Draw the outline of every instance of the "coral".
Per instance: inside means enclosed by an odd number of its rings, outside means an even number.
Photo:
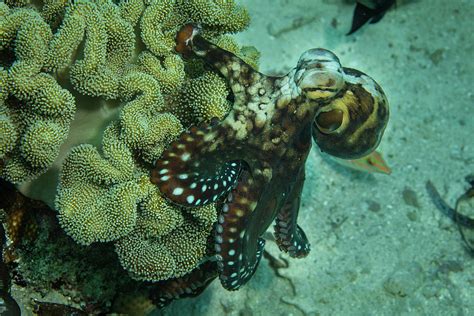
[[[38,13],[31,9],[7,9],[4,4],[0,2],[0,11],[4,17],[0,20],[0,50],[10,52],[14,49],[15,61],[9,68],[0,69],[0,126],[8,132],[10,136],[3,136],[0,143],[2,164],[0,166],[0,176],[9,181],[16,183],[32,178],[45,171],[59,153],[59,147],[68,135],[69,124],[73,117],[75,109],[74,98],[68,90],[62,88],[50,74],[41,72],[42,67],[46,62],[46,58],[48,54],[48,43],[52,36],[51,30]],[[7,63],[9,54],[5,53],[3,63]]]
[[[202,207],[198,207],[189,209],[187,209],[188,211],[194,218],[196,220],[202,225],[207,226],[212,226],[217,220],[217,215],[214,204],[209,204]]]
[[[57,195],[56,206],[59,212],[58,216],[61,226],[79,244],[87,245],[97,241],[113,241],[127,234],[135,227],[137,212],[137,205],[140,200],[140,187],[134,177],[134,165],[131,153],[125,145],[118,140],[117,127],[112,125],[104,132],[103,147],[104,158],[100,155],[94,146],[85,144],[73,148],[64,163]]]
[[[162,1],[151,1],[151,3],[145,10],[140,21],[141,35],[143,42],[152,53],[157,56],[167,56],[172,52],[175,44],[175,35],[183,24],[190,21],[203,25],[210,35],[214,37],[225,33],[241,31],[247,27],[249,23],[249,15],[245,8],[234,3],[234,1],[222,0],[207,1],[193,0],[164,0]]]
[[[140,70],[151,75],[157,80],[160,85],[161,89],[164,94],[169,94],[175,91],[180,87],[184,80],[185,75],[184,68],[184,64],[181,58],[176,55],[170,55],[165,57],[162,62],[155,56],[149,52],[145,51],[139,57],[137,62],[140,66]]]
[[[151,194],[141,203],[140,214],[139,218],[137,220],[137,228],[144,237],[155,237],[165,235],[171,232],[176,227],[181,226],[185,220],[179,209],[164,200],[157,189],[153,185],[151,189],[152,190]]]
[[[174,39],[177,32],[181,24],[185,21],[174,12],[174,0],[165,0],[163,1],[153,1],[145,10],[140,21],[140,25],[142,32],[142,40],[150,52],[158,56],[165,56],[171,53],[175,44]]]
[[[50,53],[47,65],[50,70],[62,69],[68,66],[72,63],[74,53],[77,48],[83,39],[83,35],[85,30],[85,21],[83,17],[79,15],[79,10],[75,7],[67,7],[66,10],[64,19],[61,25],[54,35],[49,44],[49,49],[55,53],[51,55]]]
[[[11,116],[10,111],[4,104],[0,98],[0,159],[3,159],[7,153],[13,150],[17,141],[18,136],[14,125],[10,118]]]
[[[207,241],[211,226],[203,226],[190,219],[185,219],[182,224],[167,234],[155,237],[147,237],[138,229],[116,242],[116,251],[121,263],[131,274],[133,278],[141,280],[156,281],[183,276],[197,266],[205,254]],[[183,240],[187,240],[184,244]]]
[[[203,207],[189,209],[183,213],[179,208],[163,199],[154,185],[148,183],[151,192],[141,203],[135,230],[115,243],[117,253],[122,266],[129,271],[134,279],[140,280],[157,281],[180,277],[188,273],[198,265],[205,254],[207,242],[211,228],[217,217],[215,206],[211,204]]]
[[[119,5],[118,5],[120,10],[121,18],[125,20],[133,26],[135,27],[135,26],[138,22],[145,8],[145,3],[141,0],[131,0],[127,1],[120,1]]]
[[[228,35],[223,35],[216,38],[213,42],[218,46],[224,49],[233,53],[240,58],[247,64],[258,71],[260,54],[256,48],[252,46],[246,46],[240,47],[234,38]]]
[[[151,163],[157,159],[161,153],[163,146],[171,142],[182,130],[181,124],[173,115],[166,113],[159,113],[163,106],[163,100],[160,90],[159,83],[150,75],[140,72],[133,72],[123,78],[121,85],[121,93],[123,98],[130,99],[138,94],[138,96],[126,104],[120,114],[120,123],[122,130],[122,138],[129,147],[139,151],[143,159]],[[161,143],[162,146],[156,146]]]
[[[247,11],[232,1],[136,0],[120,1],[104,0],[98,1],[78,0],[12,1],[0,2],[0,178],[13,183],[28,196],[43,200],[56,210],[60,226],[76,243],[87,247],[81,248],[82,256],[98,245],[104,247],[114,244],[122,266],[136,279],[158,281],[181,276],[193,270],[204,259],[210,232],[217,217],[214,205],[185,210],[166,201],[154,184],[149,181],[149,169],[170,143],[178,137],[189,124],[226,115],[229,106],[228,89],[225,82],[213,72],[206,71],[199,61],[184,61],[174,51],[176,33],[185,23],[192,22],[203,25],[207,36],[242,57],[257,61],[257,55],[247,55],[227,33],[240,31],[248,25],[249,19]],[[54,276],[59,279],[64,271],[56,267],[43,269],[56,269]],[[39,262],[46,267],[46,261]]]
[[[138,215],[136,229],[145,237],[156,237],[163,236],[168,234],[177,227],[183,225],[186,216],[190,217],[206,230],[216,222],[217,218],[216,210],[214,204],[207,205],[202,207],[182,209],[164,199],[156,187],[152,183],[147,183],[149,195],[143,201],[140,205],[139,215]]]
[[[67,3],[67,1],[63,0],[45,0],[41,11],[41,14],[44,20],[48,22],[55,22],[55,20],[63,11]]]
[[[55,157],[50,154],[52,152],[59,152],[59,146],[65,133],[63,129],[59,124],[52,122],[37,121],[32,123],[26,130],[21,143],[20,151],[26,162],[33,166],[33,167],[44,168],[51,164]],[[41,134],[41,137],[36,136]]]
[[[117,98],[120,75],[116,72],[123,67],[132,55],[134,35],[132,26],[125,21],[120,19],[119,10],[110,3],[100,6],[95,5],[91,2],[84,1],[72,6],[71,18],[76,14],[84,19],[85,27],[85,38],[83,58],[75,62],[71,68],[71,82],[76,90],[82,94],[94,96],[102,96],[108,99]]]
[[[212,0],[208,1],[196,0],[180,0],[179,2],[183,11],[186,12],[192,21],[201,23],[205,29],[217,30],[221,33],[226,32],[237,32],[245,29],[248,25],[250,20],[248,12],[244,7],[237,5],[234,1],[222,0]]]
[[[97,2],[82,0],[69,3],[59,0],[48,0],[34,10],[20,1],[7,2],[15,8],[0,2],[0,48],[2,55],[0,62],[4,66],[0,73],[0,88],[2,108],[0,114],[2,128],[9,131],[9,139],[2,139],[0,145],[2,164],[0,171],[2,177],[12,182],[18,183],[36,178],[50,167],[58,156],[64,159],[59,150],[70,132],[69,128],[75,111],[91,113],[91,103],[95,103],[96,112],[113,106],[113,100],[127,99],[127,84],[131,80],[130,69],[153,76],[164,95],[176,94],[186,78],[183,61],[174,54],[174,38],[177,31],[187,20],[199,23],[209,30],[208,35],[224,46],[237,53],[239,49],[236,43],[223,33],[240,31],[248,25],[249,18],[245,9],[231,1],[153,1],[145,2],[137,0],[121,2],[117,5],[107,0]],[[216,98],[226,98],[215,94],[208,114],[202,107],[204,102],[197,100],[196,110],[199,116],[196,120],[207,119],[212,116],[223,116],[226,106]],[[199,81],[208,80],[217,83],[220,91],[223,85],[210,75],[200,72],[196,76],[205,76]],[[200,98],[191,91],[181,103],[189,104],[193,98]],[[106,103],[88,99],[83,96],[98,97],[111,101]],[[106,124],[90,128],[100,135]],[[35,130],[44,134],[30,133],[30,137],[24,137],[27,130]],[[45,138],[46,140],[37,144],[22,144]],[[40,122],[37,127],[29,127],[33,122]],[[152,90],[157,88],[150,83],[146,86]],[[148,149],[144,156],[153,156]],[[134,79],[143,75],[134,74]],[[71,144],[62,148],[68,150]],[[24,152],[34,148],[34,152]],[[139,40],[146,46],[141,47]],[[112,113],[107,119],[113,118]]]
[[[207,71],[200,77],[187,80],[183,85],[177,99],[178,106],[174,108],[173,113],[183,122],[185,126],[194,123],[202,121],[208,121],[214,117],[223,118],[227,113],[230,108],[229,102],[227,101],[228,89],[223,79],[213,72]]]

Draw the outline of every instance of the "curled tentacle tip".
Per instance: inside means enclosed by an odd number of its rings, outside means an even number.
[[[190,55],[192,51],[191,47],[192,43],[194,37],[201,32],[201,26],[197,24],[190,23],[183,26],[177,34],[176,37],[176,43],[175,50],[180,54],[186,57]]]
[[[387,98],[381,87],[372,78],[357,70],[349,68],[344,68],[344,76],[345,86],[343,90],[328,103],[319,108],[314,121],[313,138],[322,151],[338,158],[349,159],[358,159],[368,155],[375,150],[381,139],[389,118],[389,110]]]

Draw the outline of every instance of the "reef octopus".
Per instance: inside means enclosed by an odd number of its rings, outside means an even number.
[[[233,97],[233,105],[227,116],[221,121],[214,119],[208,125],[192,126],[166,149],[151,172],[151,180],[166,198],[182,207],[196,207],[215,202],[221,202],[220,212],[214,230],[215,259],[221,284],[228,290],[237,290],[252,277],[260,261],[265,243],[262,236],[275,219],[274,230],[276,241],[280,249],[293,257],[304,257],[310,252],[310,246],[305,234],[297,222],[302,190],[305,178],[305,164],[313,138],[321,150],[337,157],[354,159],[366,155],[375,149],[380,140],[388,120],[388,102],[382,89],[373,79],[358,70],[342,67],[337,56],[331,52],[322,48],[311,49],[303,53],[294,69],[282,77],[267,76],[257,71],[233,54],[216,46],[203,37],[199,26],[189,24],[178,33],[176,50],[184,57],[202,59],[206,65],[221,74],[230,87]]]

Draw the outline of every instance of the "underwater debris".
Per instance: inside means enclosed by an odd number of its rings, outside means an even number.
[[[431,181],[426,181],[426,188],[431,199],[438,209],[445,215],[457,223],[460,234],[467,248],[472,255],[474,255],[474,175],[470,175],[465,178],[470,186],[465,193],[460,196],[456,201],[455,207],[453,208],[448,205],[441,196]]]
[[[351,29],[346,35],[351,35],[359,29],[368,22],[371,24],[374,24],[380,21],[391,6],[395,4],[396,0],[358,0],[355,7],[353,15],[353,19]]]

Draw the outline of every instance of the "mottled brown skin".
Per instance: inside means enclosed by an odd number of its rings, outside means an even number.
[[[163,154],[152,171],[151,180],[170,201],[185,207],[197,207],[225,198],[215,229],[215,256],[220,280],[225,289],[236,290],[251,278],[260,260],[265,242],[261,236],[276,218],[275,233],[277,242],[281,250],[287,252],[293,257],[305,257],[309,252],[309,244],[303,231],[296,223],[304,180],[305,162],[311,147],[312,134],[321,149],[345,157],[355,157],[372,151],[378,143],[388,118],[387,104],[383,92],[373,80],[356,70],[346,70],[350,73],[346,75],[336,56],[330,52],[322,49],[311,50],[302,55],[296,68],[284,77],[268,77],[256,71],[236,56],[214,45],[199,35],[197,28],[190,39],[178,33],[178,44],[179,50],[202,60],[221,74],[227,81],[234,97],[233,107],[223,122],[213,121],[209,126],[193,127],[178,138]],[[189,26],[184,29],[189,34]]]
[[[215,262],[208,261],[186,275],[179,278],[164,281],[154,284],[154,288],[158,290],[153,291],[151,299],[158,308],[162,308],[169,304],[172,301],[179,298],[189,297],[193,297],[198,295],[217,277],[216,264]]]
[[[329,134],[321,132],[316,126],[317,118],[315,121],[315,128],[312,129],[313,135],[315,141],[323,151],[338,158],[351,159],[357,159],[370,153],[378,144],[380,140],[380,131],[383,131],[388,119],[388,105],[386,99],[380,98],[377,103],[374,99],[377,96],[362,88],[360,83],[348,82],[344,88],[344,92],[350,91],[352,94],[345,94],[346,102],[350,124],[347,129],[339,133],[333,133]],[[344,72],[347,76],[357,80],[368,76],[361,72],[350,68],[344,68]],[[380,97],[385,94],[378,85],[374,85],[374,88]],[[357,139],[353,140],[354,135],[357,135]]]

